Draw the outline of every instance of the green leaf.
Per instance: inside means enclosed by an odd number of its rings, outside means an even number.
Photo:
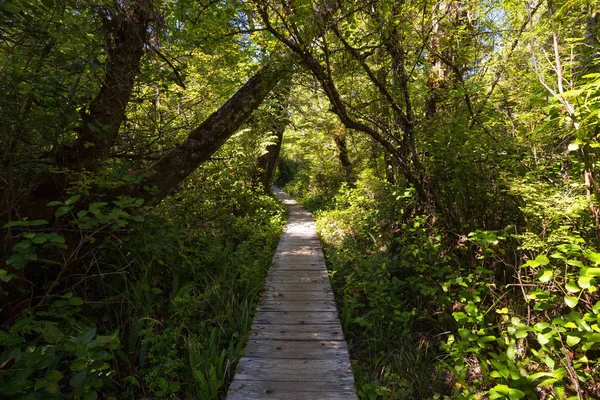
[[[96,330],[95,328],[92,328],[86,331],[76,338],[76,341],[80,343],[86,344],[95,336]]]
[[[168,389],[169,385],[168,381],[164,378],[163,377],[159,377],[157,383],[161,390],[163,390],[163,391]]]
[[[109,203],[103,202],[95,202],[90,205],[88,209],[92,214],[97,215],[100,211],[100,209],[108,204]]]
[[[548,265],[550,261],[548,257],[545,255],[541,254],[536,257],[535,261],[537,261],[540,265],[544,266]]]
[[[58,201],[52,201],[48,203],[47,206],[50,207],[61,205],[63,204],[62,202]]]
[[[12,221],[3,225],[3,229],[7,229],[18,226],[28,226],[28,222],[26,221]]]
[[[36,244],[42,244],[47,242],[49,237],[47,234],[38,234],[33,238],[32,242]]]
[[[10,331],[13,333],[17,333],[26,328],[29,328],[30,324],[33,320],[33,318],[31,317],[27,317],[16,322],[11,326]]]
[[[568,345],[570,346],[574,346],[578,344],[580,341],[582,339],[576,336],[568,335],[566,340]]]
[[[16,275],[12,274],[9,274],[7,270],[3,269],[0,269],[0,280],[4,282],[8,282]]]
[[[578,297],[570,296],[565,296],[564,299],[565,303],[570,307],[572,308],[576,306],[579,300]]]
[[[511,360],[514,360],[516,355],[516,344],[514,340],[511,340],[506,352],[507,357]]]
[[[75,195],[66,200],[65,203],[66,205],[70,205],[73,204],[79,200],[81,196],[79,195]]]
[[[519,339],[521,339],[527,337],[528,333],[527,330],[523,329],[518,329],[515,333],[515,337]]]
[[[70,207],[64,206],[60,207],[55,211],[55,217],[58,218],[64,215],[70,211]]]
[[[565,289],[569,292],[572,293],[576,293],[580,291],[580,287],[574,283],[570,282],[569,282],[565,285]]]
[[[600,268],[596,268],[586,267],[587,268],[583,268],[580,272],[580,276],[584,276],[593,277],[600,276]]]
[[[61,236],[56,234],[53,234],[49,237],[49,241],[52,243],[65,243],[65,241],[64,237]]]
[[[542,345],[543,345],[547,344],[550,340],[543,335],[544,334],[539,333],[537,336],[538,342]]]
[[[522,267],[531,267],[535,268],[540,266],[541,265],[538,261],[534,260],[528,260],[526,263],[521,266]]]
[[[60,381],[63,377],[63,375],[60,371],[56,370],[50,370],[46,375],[46,379],[50,381],[56,382]]]
[[[73,371],[80,371],[86,368],[86,361],[80,359],[75,361],[71,364],[70,369]]]
[[[36,226],[47,225],[48,223],[48,221],[44,220],[33,220],[28,223],[28,226]]]
[[[8,265],[12,265],[12,267],[16,269],[20,269],[24,267],[28,262],[28,261],[23,255],[19,254],[13,254],[6,260],[6,264]]]
[[[580,276],[578,280],[578,286],[584,289],[591,287],[591,282],[593,278],[594,277],[586,276]]]
[[[466,314],[463,312],[453,312],[452,314],[455,320],[460,323],[466,322],[468,318]]]
[[[584,252],[584,256],[589,260],[593,262],[597,265],[598,264],[600,264],[600,253],[590,250],[588,250]]]
[[[84,304],[83,300],[79,297],[73,297],[69,299],[68,302],[70,305],[79,306]]]
[[[77,387],[81,385],[84,381],[86,377],[87,373],[87,370],[83,369],[85,370],[82,370],[76,374],[70,379],[69,384],[73,387]]]
[[[64,334],[53,324],[49,322],[47,322],[42,333],[43,338],[49,343],[53,344],[58,343],[63,340],[64,336]]]
[[[553,270],[549,269],[545,269],[545,270],[538,272],[537,277],[540,282],[545,283],[549,282],[552,279],[553,275]]]
[[[567,264],[572,266],[576,266],[580,268],[584,268],[585,266],[581,261],[577,260],[567,260],[566,262]]]

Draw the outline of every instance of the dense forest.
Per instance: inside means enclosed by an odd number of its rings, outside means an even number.
[[[360,399],[600,399],[600,79],[600,4],[594,0],[164,0],[0,0],[0,251],[0,399],[223,399],[249,334],[250,324],[287,214],[270,192],[273,181],[315,215],[351,359]]]

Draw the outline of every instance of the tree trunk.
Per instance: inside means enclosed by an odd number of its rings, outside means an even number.
[[[225,142],[232,135],[237,131],[251,114],[261,103],[283,77],[288,76],[291,72],[291,63],[289,59],[279,62],[272,62],[266,65],[260,70],[222,106],[205,120],[202,124],[191,132],[186,140],[170,152],[149,169],[150,176],[142,180],[140,184],[127,190],[127,193],[147,199],[149,204],[157,204],[172,191],[191,173],[202,163],[208,160]],[[143,186],[156,187],[156,192],[142,191]]]
[[[132,0],[134,1],[120,3],[115,10],[107,9],[101,12],[106,39],[107,57],[105,80],[98,94],[89,107],[82,115],[82,122],[77,140],[72,148],[65,149],[58,154],[58,165],[77,170],[85,169],[94,171],[99,160],[105,157],[115,142],[121,125],[125,117],[126,108],[133,89],[141,58],[144,52],[148,27],[152,14],[153,0]]]
[[[55,150],[55,167],[68,169],[72,171],[95,170],[100,160],[106,156],[116,140],[137,75],[146,40],[149,23],[152,17],[153,7],[153,0],[131,0],[133,1],[119,3],[113,8],[104,8],[99,11],[103,21],[103,28],[106,40],[107,60],[105,70],[105,79],[98,94],[92,101],[87,110],[82,111],[82,123],[78,130],[78,136],[71,147],[63,147]],[[61,199],[71,177],[64,173],[49,172],[41,175],[18,211],[17,217],[42,218],[48,218],[53,214],[47,206],[48,202]]]
[[[340,129],[331,131],[332,136],[338,150],[338,157],[343,168],[344,169],[345,179],[347,183],[352,183],[352,164],[349,158],[348,153],[347,145],[345,137],[345,126],[341,123]]]

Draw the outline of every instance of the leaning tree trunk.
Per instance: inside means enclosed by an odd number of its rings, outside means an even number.
[[[189,134],[187,139],[172,150],[148,170],[150,175],[135,186],[125,189],[126,193],[144,198],[151,204],[157,204],[172,191],[201,164],[206,161],[238,130],[251,114],[262,102],[282,78],[288,76],[291,72],[291,60],[287,58],[282,61],[272,61],[261,69],[221,107]],[[156,188],[152,192],[142,190],[144,186]]]

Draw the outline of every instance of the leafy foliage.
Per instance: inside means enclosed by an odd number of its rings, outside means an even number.
[[[287,124],[277,182],[316,213],[361,398],[600,399],[599,367],[600,337],[600,189],[597,183],[600,88],[600,14],[594,1],[582,0],[435,2],[398,1],[240,1],[112,2],[8,0],[0,3],[0,203],[4,237],[0,271],[0,395],[12,398],[220,398],[225,392],[248,332],[254,306],[282,225],[282,207],[264,192],[264,156],[279,143],[273,127]],[[208,148],[220,148],[189,169],[165,168],[168,190],[146,182],[159,182],[156,166],[171,156],[183,165]],[[264,95],[277,85],[279,65],[295,64],[290,100]],[[236,93],[245,93],[235,109],[227,109]],[[228,130],[227,124],[238,116],[240,124]]]

